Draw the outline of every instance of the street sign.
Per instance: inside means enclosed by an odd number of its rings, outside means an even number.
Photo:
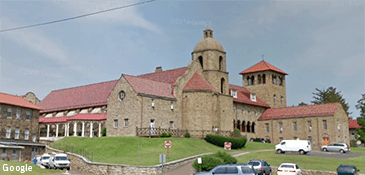
[[[224,145],[224,149],[227,150],[231,150],[231,142],[225,142]]]
[[[170,141],[165,141],[165,148],[171,148],[172,146],[172,142]]]
[[[165,163],[166,161],[166,155],[164,154],[160,154],[159,157],[159,162],[161,163]]]

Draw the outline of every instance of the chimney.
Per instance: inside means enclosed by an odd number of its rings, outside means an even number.
[[[162,72],[162,67],[160,66],[158,67],[156,67],[155,73],[158,72]]]

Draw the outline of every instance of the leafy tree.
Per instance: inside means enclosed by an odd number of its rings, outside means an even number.
[[[361,99],[357,101],[357,105],[355,107],[358,109],[360,109],[360,117],[364,119],[365,119],[365,94],[362,94],[362,98]]]
[[[302,102],[297,105],[299,106],[307,106],[309,104],[307,104],[303,102]]]
[[[357,131],[360,136],[360,137],[356,139],[360,140],[363,144],[365,141],[365,129],[364,131],[365,125],[365,119],[363,118],[358,118],[357,120],[358,124],[362,126],[362,128],[356,128]]]
[[[315,95],[312,97],[316,100],[312,101],[310,101],[314,104],[320,104],[333,103],[337,102],[340,103],[347,114],[347,115],[352,114],[348,112],[349,108],[349,106],[341,94],[341,92],[337,92],[335,87],[334,89],[332,86],[325,90],[321,90],[317,88],[316,89],[317,92],[312,94]]]

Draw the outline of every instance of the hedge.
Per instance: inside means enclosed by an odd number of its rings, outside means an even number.
[[[197,160],[194,161],[192,165],[197,171],[202,170],[200,171],[208,171],[212,169],[218,165],[223,164],[223,162],[220,158],[213,155],[206,155],[201,157],[202,161],[202,163],[200,166],[197,162]],[[201,165],[201,169],[200,168]]]
[[[221,159],[222,159],[224,164],[229,164],[236,163],[238,162],[236,158],[226,152],[222,152],[220,151],[216,153],[213,155]]]
[[[206,141],[215,145],[222,147],[224,147],[224,142],[231,142],[231,148],[234,149],[238,149],[244,147],[247,141],[247,138],[245,137],[227,137],[220,135],[206,135]]]
[[[163,133],[159,136],[162,137],[171,137],[173,135],[170,133]]]

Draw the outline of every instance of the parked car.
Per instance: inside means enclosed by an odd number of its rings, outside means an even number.
[[[268,139],[265,140],[264,138],[252,138],[251,137],[250,142],[257,142],[266,143],[270,143],[272,142]]]
[[[301,169],[298,167],[299,166],[293,163],[283,163],[278,167],[277,171],[277,175],[302,175],[302,172]]]
[[[255,172],[259,175],[271,175],[271,168],[270,166],[266,161],[262,160],[251,160],[247,163],[250,165],[254,168]]]
[[[49,167],[55,169],[59,169],[63,170],[64,168],[68,170],[70,170],[70,162],[66,154],[55,154],[55,155],[51,157],[49,163]]]
[[[257,175],[257,174],[251,165],[243,164],[227,164],[225,165],[219,165],[215,167],[211,170],[206,172],[199,172],[192,174],[195,175],[229,175]]]
[[[275,146],[275,151],[280,154],[280,153],[291,152],[298,152],[301,154],[306,154],[311,151],[311,145],[309,141],[305,140],[282,140],[280,143]]]
[[[49,161],[51,157],[51,155],[50,155],[46,153],[42,155],[40,159],[40,164],[46,168],[48,169],[49,167]]]
[[[361,170],[358,170],[355,166],[351,165],[343,165],[341,164],[337,169],[337,175],[359,175],[359,171]]]
[[[321,147],[321,150],[326,152],[329,151],[333,151],[338,152],[345,153],[350,151],[350,149],[348,145],[344,143],[331,143],[327,145]]]

